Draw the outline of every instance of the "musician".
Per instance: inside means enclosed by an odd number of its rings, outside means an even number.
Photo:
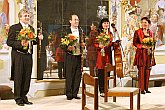
[[[29,25],[30,17],[28,10],[24,9],[23,9],[18,13],[19,23],[17,24],[12,25],[9,29],[7,43],[7,45],[12,47],[11,55],[12,63],[12,67],[11,69],[12,75],[14,79],[14,98],[16,102],[16,104],[20,106],[24,106],[24,104],[26,104],[30,105],[34,103],[30,102],[29,103],[27,96],[26,96],[29,90],[31,77],[32,69],[32,49],[31,49],[33,44],[36,44],[36,42],[32,41],[34,42],[23,41],[17,40],[17,35],[20,31],[21,29],[25,27],[25,28],[30,27],[31,30],[34,31],[34,29],[33,27]],[[27,49],[24,49],[24,46],[27,46]]]
[[[64,71],[66,75],[66,92],[67,100],[72,100],[73,98],[78,99],[80,99],[81,98],[77,96],[78,93],[81,80],[82,73],[81,68],[81,59],[83,43],[82,40],[82,30],[79,26],[79,19],[77,15],[74,14],[70,16],[69,21],[71,26],[70,27],[67,31],[66,29],[67,34],[73,34],[73,35],[78,37],[77,43],[74,44],[76,45],[70,46],[62,47],[66,53],[64,57]],[[73,55],[72,51],[76,51],[75,52]]]
[[[38,37],[37,38],[38,42],[39,42],[37,47],[38,49],[38,69],[37,78],[38,80],[42,80],[43,78],[43,74],[46,69],[47,60],[46,49],[48,45],[48,34],[44,31],[42,27],[42,23],[39,21],[37,21],[37,33]]]
[[[102,33],[109,35],[111,37],[108,45],[104,46],[101,44],[100,44],[96,41],[95,42],[94,44],[97,50],[97,56],[96,63],[96,67],[98,70],[98,76],[99,86],[100,96],[102,96],[103,98],[104,94],[104,67],[106,63],[111,63],[112,57],[111,59],[110,54],[112,54],[110,48],[112,44],[113,36],[109,29],[110,27],[110,23],[108,19],[109,18],[103,18],[100,22],[99,24],[98,31],[99,34]],[[104,57],[101,53],[102,53],[101,50],[102,49],[104,49],[105,53]],[[98,40],[96,39],[94,40]]]
[[[153,53],[151,53],[155,50],[152,50],[152,52],[148,53],[148,50],[151,50],[151,47],[149,47],[142,45],[142,42],[143,38],[152,37],[154,37],[152,32],[149,28],[150,23],[151,23],[149,19],[147,17],[143,17],[141,20],[142,28],[141,28],[136,31],[135,30],[133,41],[133,45],[137,48],[136,51],[134,62],[134,65],[136,65],[138,69],[138,86],[141,90],[142,95],[143,94],[147,93],[151,93],[148,89],[149,80],[151,68],[153,66],[156,64],[155,61]]]

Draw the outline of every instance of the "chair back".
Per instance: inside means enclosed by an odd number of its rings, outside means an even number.
[[[85,73],[83,74],[82,85],[82,110],[87,110],[88,108],[86,106],[86,95],[90,97],[93,97],[94,99],[94,110],[98,110],[98,78],[97,77],[93,77],[87,73]],[[93,93],[89,91],[86,90],[86,86],[89,85],[94,88],[94,92]]]
[[[108,81],[111,79],[113,79],[113,87],[116,87],[116,75],[115,66],[111,65],[110,63],[106,63],[105,67],[104,68],[104,93],[105,97],[104,95],[104,101],[107,102],[108,100],[108,93],[109,85]],[[110,72],[113,71],[113,75],[108,76],[109,72]],[[116,100],[115,97],[114,100]]]

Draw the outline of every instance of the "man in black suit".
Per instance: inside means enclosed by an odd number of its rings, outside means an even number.
[[[78,99],[80,99],[81,98],[77,96],[78,93],[81,80],[82,73],[81,70],[81,59],[83,44],[83,40],[82,31],[80,27],[79,26],[79,19],[77,15],[71,15],[71,17],[69,19],[70,24],[71,24],[70,28],[66,31],[68,33],[66,34],[71,34],[78,37],[78,39],[76,43],[74,45],[70,46],[62,47],[66,53],[64,57],[64,71],[66,75],[66,92],[67,100],[72,100],[73,98]]]
[[[34,28],[28,24],[30,20],[30,16],[28,11],[24,9],[23,9],[18,13],[19,23],[17,24],[12,25],[9,29],[7,43],[7,45],[12,47],[11,56],[12,62],[12,66],[11,71],[14,81],[14,97],[17,105],[21,106],[25,106],[23,105],[26,104],[30,105],[34,103],[30,102],[29,103],[27,96],[26,96],[29,90],[31,77],[32,69],[32,48],[31,48],[34,43],[37,43],[33,41],[24,41],[18,40],[17,36],[22,28],[25,28],[30,27],[30,28],[34,33]],[[25,46],[29,47],[26,49],[23,47]]]

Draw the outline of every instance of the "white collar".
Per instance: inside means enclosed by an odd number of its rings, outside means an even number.
[[[77,28],[73,28],[71,25],[71,30],[74,31],[72,30],[77,31],[78,31],[78,26]]]
[[[26,24],[21,21],[20,22],[23,28],[27,28],[28,26],[28,24]]]

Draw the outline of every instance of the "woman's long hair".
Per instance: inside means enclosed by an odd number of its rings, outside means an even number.
[[[103,18],[100,22],[98,28],[98,33],[104,32],[103,31],[102,23],[103,24],[105,22],[109,22],[109,19],[107,18]]]

